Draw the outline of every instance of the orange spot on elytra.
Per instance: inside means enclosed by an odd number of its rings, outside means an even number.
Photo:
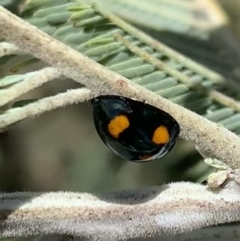
[[[155,130],[152,138],[152,142],[156,144],[166,144],[170,139],[168,129],[166,127],[161,125],[162,126],[160,126]]]
[[[111,135],[116,138],[118,138],[120,134],[121,133],[126,129],[128,128],[130,124],[128,119],[127,117],[123,115],[118,115],[120,116],[117,116],[109,122],[108,126],[108,130]]]

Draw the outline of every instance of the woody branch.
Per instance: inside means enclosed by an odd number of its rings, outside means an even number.
[[[134,190],[110,193],[106,195],[95,195],[84,193],[56,192],[54,193],[30,193],[26,192],[20,193],[0,194],[0,222],[1,228],[0,237],[21,237],[42,234],[46,235],[57,234],[63,235],[66,234],[74,236],[97,240],[125,240],[133,238],[159,236],[164,237],[165,235],[187,233],[202,228],[214,225],[233,222],[240,221],[240,198],[239,185],[231,180],[221,192],[215,193],[209,191],[207,187],[201,185],[186,182],[172,184],[140,190]],[[203,241],[207,237],[214,238],[214,232],[202,231],[205,235]],[[164,240],[169,240],[166,236]]]

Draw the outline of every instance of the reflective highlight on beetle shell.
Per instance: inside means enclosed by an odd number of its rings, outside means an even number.
[[[171,151],[176,141],[176,139],[180,131],[180,127],[174,118],[167,113],[155,107],[143,102],[119,96],[112,95],[98,96],[92,100],[95,127],[102,141],[117,155],[124,159],[136,162],[145,162],[163,157],[164,156]]]

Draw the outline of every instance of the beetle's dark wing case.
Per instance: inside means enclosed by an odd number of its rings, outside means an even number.
[[[124,159],[140,162],[142,157],[148,157],[144,161],[162,157],[168,153],[173,147],[180,130],[179,125],[173,117],[167,113],[155,107],[143,102],[119,96],[111,95],[104,96],[100,96],[91,100],[94,108],[94,121],[96,129],[103,142],[113,151],[118,155]],[[128,127],[121,132],[117,138],[115,138],[109,134],[108,125],[110,121],[120,115],[126,116],[130,123]],[[169,134],[169,141],[165,144],[157,145],[152,142],[152,138],[154,131],[160,126],[166,127]]]
[[[100,96],[92,100],[92,104],[98,109],[100,110],[101,109],[104,114],[105,112],[106,118],[107,116],[110,120],[111,119],[120,114],[125,113],[131,113],[132,111],[125,102],[123,98],[122,97],[116,98],[116,96]]]

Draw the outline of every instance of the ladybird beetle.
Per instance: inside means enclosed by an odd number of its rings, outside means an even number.
[[[179,125],[175,119],[167,113],[155,107],[143,102],[116,95],[104,95],[92,99],[94,123],[98,133],[103,142],[115,153],[122,158],[128,160],[136,162],[144,162],[160,158],[164,156],[171,151],[176,141],[176,139],[180,131]]]

